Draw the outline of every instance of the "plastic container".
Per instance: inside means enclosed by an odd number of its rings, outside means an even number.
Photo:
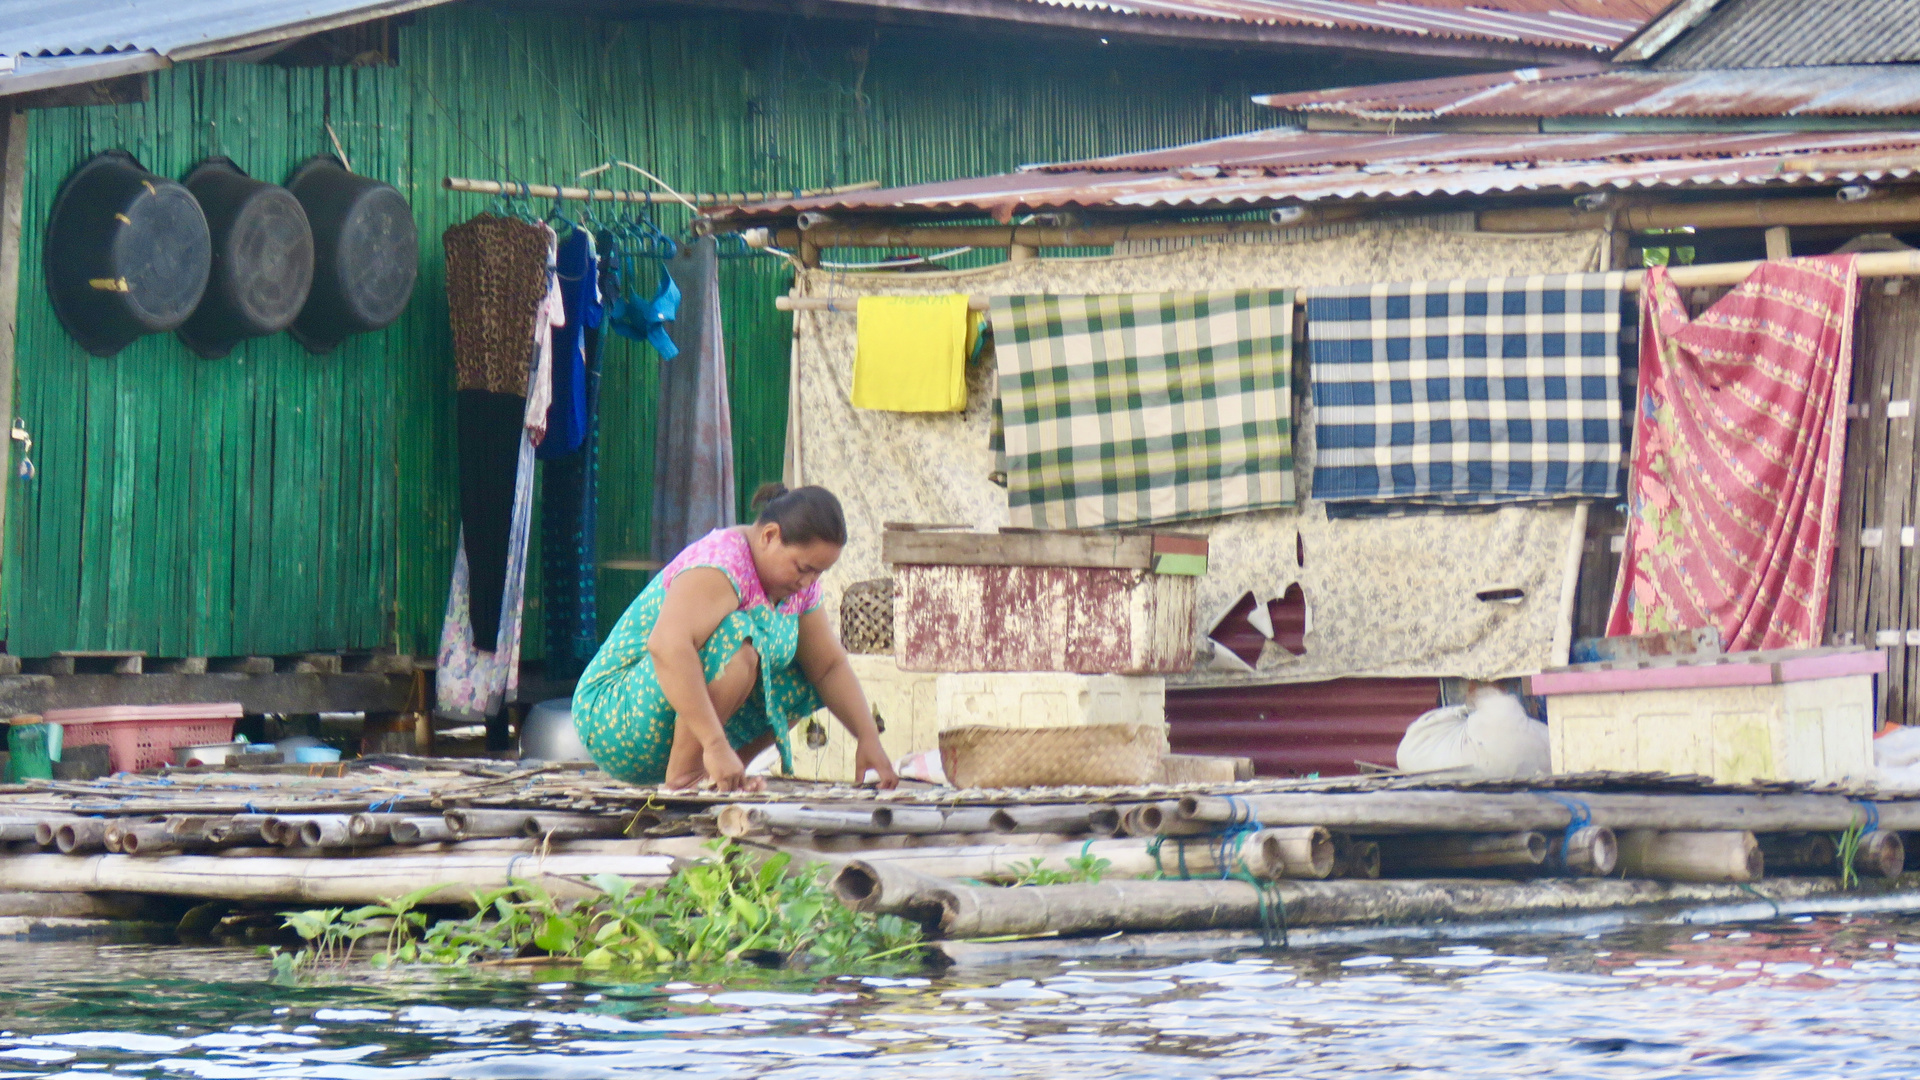
[[[40,721],[38,717],[21,717],[9,726],[7,739],[9,755],[7,774],[9,781],[16,782],[27,779],[51,779],[53,758],[48,736],[54,726]],[[29,720],[25,724],[18,720]]]
[[[292,755],[295,763],[305,764],[328,763],[337,763],[341,758],[341,750],[332,747],[322,746],[308,746],[295,748]]]
[[[64,727],[64,740],[67,746],[106,744],[110,751],[114,771],[137,771],[176,763],[174,747],[231,742],[235,725],[244,713],[239,702],[149,706],[107,706],[48,711],[46,720]]]

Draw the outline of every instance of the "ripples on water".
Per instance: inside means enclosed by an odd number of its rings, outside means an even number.
[[[413,972],[286,987],[269,984],[267,966],[248,951],[61,942],[11,944],[0,958],[0,1077],[112,1077],[596,1080],[607,1077],[951,1078],[1048,1076],[1049,1080],[1383,1074],[1399,1077],[1920,1077],[1915,999],[1920,983],[1920,922],[1836,918],[1740,929],[1646,928],[1598,936],[1516,937],[1442,946],[1413,942],[1157,965],[1055,962],[936,978],[800,979],[747,972],[727,984],[590,982],[558,971],[504,976]]]

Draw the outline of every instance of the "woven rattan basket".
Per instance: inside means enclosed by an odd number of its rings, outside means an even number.
[[[1156,725],[1112,724],[1038,728],[962,727],[940,732],[939,741],[943,767],[949,782],[960,788],[1139,785],[1159,781],[1162,759],[1168,748],[1165,727]]]
[[[846,588],[841,605],[842,622],[841,633],[843,646],[852,654],[894,654],[894,607],[895,585],[893,578],[879,578],[856,583]]]

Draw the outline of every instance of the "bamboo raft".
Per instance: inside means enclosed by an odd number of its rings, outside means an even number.
[[[1715,887],[1764,898],[1763,881],[1829,879],[1820,896],[1867,888],[1906,895],[1904,832],[1920,832],[1920,794],[1780,783],[1725,785],[1690,776],[1591,774],[1523,782],[1398,775],[1115,788],[964,790],[909,784],[893,792],[782,780],[755,794],[631,787],[573,766],[520,769],[496,762],[383,757],[318,770],[332,775],[181,770],[87,782],[35,781],[0,788],[0,894],[137,895],[246,904],[364,904],[437,884],[427,903],[464,904],[475,891],[528,880],[563,898],[591,895],[590,876],[612,873],[642,885],[663,882],[683,860],[705,858],[715,836],[827,866],[833,890],[852,908],[906,916],[942,939],[1260,929],[1412,923],[1697,902]],[[1099,882],[1003,888],[1046,871],[1066,876],[1096,859],[1106,863]]]

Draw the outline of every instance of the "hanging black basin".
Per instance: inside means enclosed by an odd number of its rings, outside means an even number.
[[[183,181],[205,213],[212,243],[212,262],[206,292],[195,312],[178,331],[179,338],[203,358],[226,356],[238,341],[277,333],[291,325],[308,299],[314,271],[314,239],[301,203],[287,189],[248,177],[229,158],[219,157],[203,161]]]
[[[337,158],[323,154],[300,165],[286,185],[303,206],[312,229],[315,249],[313,284],[307,302],[292,326],[292,333],[310,352],[327,353],[349,336],[386,327],[404,312],[415,282],[419,258],[417,233],[407,200],[390,185],[348,172]]]
[[[71,173],[57,193],[49,220],[43,262],[52,303],[64,328],[90,354],[108,358],[142,335],[176,330],[192,314],[206,289],[211,259],[211,244],[206,219],[187,187],[147,171],[128,152],[115,150],[96,154]]]

